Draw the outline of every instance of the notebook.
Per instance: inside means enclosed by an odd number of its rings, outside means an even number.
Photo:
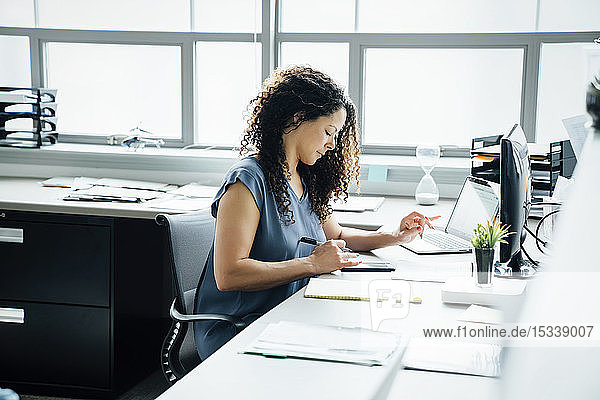
[[[315,278],[311,278],[306,288],[304,297],[311,298],[345,300],[365,301],[369,301],[369,281],[356,281],[336,279]]]

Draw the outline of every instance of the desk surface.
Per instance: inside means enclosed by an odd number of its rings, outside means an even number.
[[[390,364],[380,367],[371,367],[305,360],[268,358],[240,353],[247,345],[259,335],[268,323],[284,320],[328,325],[371,327],[369,302],[304,298],[302,289],[249,326],[162,395],[158,400],[195,399],[205,393],[227,399],[234,398],[263,399],[281,398],[305,400],[310,399],[372,399],[381,384],[391,377],[393,383],[388,398],[427,399],[498,399],[500,379],[431,372],[404,370],[394,371]],[[423,304],[411,305],[408,317],[388,324],[384,330],[398,332],[405,338],[419,333],[422,328],[440,326],[471,325],[464,322],[457,322],[456,318],[466,309],[467,305],[449,305],[441,302],[441,283],[411,282],[411,288],[423,298]],[[442,214],[446,219],[454,202],[446,201],[432,207],[417,207],[413,199],[393,200],[387,199],[379,213],[356,213],[341,221],[365,227],[376,226],[392,222],[390,218],[398,219],[414,209],[430,214]],[[349,279],[368,280],[389,278],[391,273],[340,273],[325,276],[331,279]],[[450,255],[443,258],[446,262],[460,261],[470,262],[472,255]],[[399,247],[400,257],[408,259],[419,257]]]
[[[152,219],[158,214],[166,211],[151,208],[141,203],[132,204],[122,203],[65,201],[61,199],[72,190],[67,188],[42,187],[40,183],[46,178],[28,178],[0,177],[0,209],[5,209],[21,211],[45,212],[120,217]],[[335,214],[340,224],[374,230],[389,222],[391,218],[397,218],[398,224],[404,213],[414,210],[429,214],[433,208],[425,206],[418,206],[413,198],[407,197],[388,197],[377,212],[336,212]],[[442,199],[436,207],[436,213],[449,214],[454,204],[453,200]],[[174,210],[167,213],[176,213]]]
[[[240,353],[252,340],[258,336],[268,323],[282,320],[353,327],[357,326],[370,328],[369,302],[303,298],[303,289],[298,292],[252,324],[197,367],[162,395],[158,400],[194,399],[204,393],[226,399],[234,398],[267,399],[281,398],[302,400],[313,399],[372,399],[379,385],[389,376],[393,377],[393,385],[388,399],[404,398],[411,399],[495,399],[500,383],[498,379],[431,372],[402,370],[395,372],[390,371],[391,366],[372,367],[306,360],[268,358]],[[440,283],[411,282],[421,293],[423,304],[411,305],[409,316],[385,330],[400,332],[405,338],[417,330],[435,324],[455,325],[457,316],[465,310],[467,306],[442,304],[440,296]],[[333,279],[379,279],[389,277],[389,273],[340,273],[339,277],[330,276]],[[463,322],[458,324],[469,325]]]

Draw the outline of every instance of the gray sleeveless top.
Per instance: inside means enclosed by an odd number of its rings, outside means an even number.
[[[322,242],[326,239],[317,215],[311,211],[310,203],[305,185],[302,197],[298,198],[288,182],[288,191],[290,202],[289,209],[293,211],[295,223],[287,225],[281,222],[274,196],[269,190],[266,179],[257,159],[253,157],[247,157],[234,164],[227,173],[220,188],[211,205],[211,214],[216,218],[219,201],[230,185],[238,181],[242,182],[250,191],[260,213],[260,218],[249,258],[261,261],[283,261],[310,255],[313,249],[312,245],[298,242],[302,236],[310,236]],[[214,271],[214,242],[209,254],[204,274],[199,283],[195,307],[195,313],[217,313],[235,315],[250,323],[307,284],[308,278],[299,280],[265,290],[248,292],[244,291],[220,291],[216,286]],[[234,336],[234,331],[231,325],[225,322],[202,321],[194,323],[195,342],[201,359],[206,358]]]

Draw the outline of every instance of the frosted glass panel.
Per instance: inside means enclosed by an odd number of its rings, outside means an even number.
[[[329,75],[339,84],[347,89],[349,76],[349,49],[347,43],[311,43],[285,42],[281,44],[281,66],[285,67],[290,65],[297,64],[308,65]]]
[[[354,0],[281,0],[281,32],[353,32],[355,21],[355,4]]]
[[[140,127],[164,138],[181,138],[181,63],[180,48],[173,46],[120,45],[104,44],[55,43],[47,43],[47,66],[48,86],[58,90],[57,99],[59,106],[59,127],[61,132],[81,134],[102,135],[126,133],[140,124]]]
[[[470,148],[470,140],[474,137],[505,132],[520,119],[523,49],[367,49],[366,54],[366,81],[364,99],[364,144],[413,145],[423,143],[452,144]]]
[[[0,86],[8,86],[31,87],[31,82],[30,56],[29,41],[29,37],[0,36]]]
[[[239,146],[241,136],[246,126],[245,119],[246,108],[250,100],[258,94],[260,86],[260,54],[261,48],[260,44],[246,43],[215,43],[199,42],[196,47],[197,83],[197,91],[196,95],[198,126],[197,142],[215,145]]]
[[[538,102],[536,142],[545,142],[564,139],[568,136],[562,123],[562,119],[586,113],[585,99],[586,95],[586,88],[594,74],[600,74],[600,46],[584,43],[575,43],[571,44],[544,44],[541,51],[540,76],[538,90]]]
[[[535,27],[536,0],[456,0],[450,1],[442,0],[401,1],[397,0],[368,0],[359,2],[359,30],[365,32],[471,32],[534,31]]]
[[[539,31],[600,31],[600,1],[596,0],[540,0],[540,16]]]
[[[95,29],[106,30],[135,30],[158,31],[190,31],[190,9],[188,0],[171,0],[167,1],[161,0],[38,0],[39,20],[39,26],[46,28]]]
[[[34,27],[35,23],[34,16],[34,11],[33,0],[0,0],[0,26],[11,27]]]
[[[194,0],[194,30],[198,32],[261,32],[261,0]]]

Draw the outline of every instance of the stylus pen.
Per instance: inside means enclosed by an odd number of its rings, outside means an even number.
[[[368,266],[362,267],[363,266],[359,267],[345,267],[341,268],[342,273],[343,272],[391,272],[395,271],[395,268],[390,266],[388,267],[366,267]]]
[[[299,241],[305,243],[310,244],[315,246],[319,246],[325,243],[323,242],[317,241],[316,239],[308,237],[301,237]],[[345,247],[342,247],[341,250],[345,252],[352,252],[354,251],[350,249]]]

